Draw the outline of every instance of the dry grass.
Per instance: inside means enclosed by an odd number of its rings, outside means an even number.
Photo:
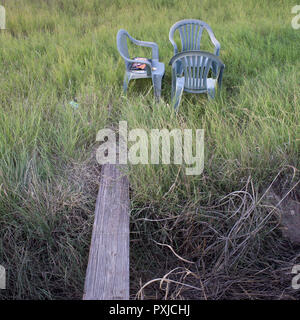
[[[132,291],[132,298],[147,299],[299,299],[300,293],[291,288],[291,270],[294,264],[300,264],[300,255],[299,248],[283,237],[280,230],[281,226],[280,222],[282,217],[286,212],[277,208],[287,197],[291,199],[295,196],[299,180],[295,179],[287,167],[284,172],[280,172],[261,196],[254,187],[252,178],[248,177],[247,181],[242,189],[230,193],[209,207],[186,204],[178,209],[179,214],[175,216],[170,213],[163,212],[165,218],[161,219],[163,209],[150,206],[137,212],[134,219],[135,228],[139,230],[137,239],[132,240],[132,251],[137,252],[149,252],[143,255],[144,260],[135,259],[132,265],[132,272],[135,278],[134,283],[140,282],[140,286],[135,285]],[[290,185],[274,207],[269,198],[270,192],[274,186],[281,189],[280,185],[285,177],[285,186]],[[137,269],[144,270],[142,274],[135,272],[137,260],[140,264]],[[142,214],[148,218],[139,218]]]

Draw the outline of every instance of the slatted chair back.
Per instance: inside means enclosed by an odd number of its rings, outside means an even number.
[[[184,76],[184,90],[188,92],[200,93],[208,90],[207,81],[208,77],[213,75],[210,72],[213,64],[217,66],[218,73],[217,74],[216,79],[218,79],[219,86],[221,86],[222,76],[223,70],[225,66],[218,57],[213,54],[203,51],[185,51],[187,52],[182,52],[176,55],[171,59],[170,64],[172,66],[172,70],[173,74],[172,79],[176,80],[176,77],[180,77]],[[181,74],[176,74],[176,64],[180,60],[182,67]]]
[[[180,52],[195,50],[201,50],[201,39],[205,29],[208,33],[210,38],[215,47],[214,55],[219,55],[220,48],[220,44],[215,37],[213,32],[210,26],[206,23],[200,20],[190,19],[186,19],[176,22],[171,28],[169,34],[169,39],[172,44],[174,48],[174,55]],[[181,44],[181,51],[179,51],[176,42],[175,44],[174,36],[176,31],[178,31],[180,36]]]

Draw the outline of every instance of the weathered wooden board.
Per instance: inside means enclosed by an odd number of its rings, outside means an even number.
[[[129,300],[129,212],[130,208],[129,197],[129,182],[127,177],[120,169],[120,165],[104,164],[102,168],[100,186],[96,204],[95,216],[87,270],[86,274],[85,285],[83,300]]]

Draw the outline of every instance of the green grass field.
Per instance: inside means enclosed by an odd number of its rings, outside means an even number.
[[[137,0],[12,0],[0,2],[6,9],[6,30],[0,30],[0,263],[8,270],[7,290],[0,290],[0,299],[81,299],[88,256],[100,167],[95,161],[96,135],[100,129],[117,125],[119,120],[127,120],[129,129],[188,128],[205,130],[205,161],[203,175],[185,176],[183,165],[138,165],[129,167],[131,190],[131,297],[150,299],[300,299],[300,292],[291,288],[291,267],[300,262],[299,249],[282,235],[281,216],[283,211],[274,206],[279,202],[299,200],[300,66],[300,30],[293,29],[291,8],[297,4],[294,0],[235,0],[231,1],[211,0],[184,1],[170,0],[141,1]],[[177,116],[170,105],[171,83],[171,70],[168,64],[174,51],[168,39],[169,29],[176,21],[187,18],[201,19],[210,25],[221,45],[220,59],[226,64],[221,97],[210,103],[205,95],[184,94]],[[116,49],[116,33],[123,27],[136,39],[156,42],[159,47],[160,59],[166,66],[161,103],[154,103],[151,80],[131,81],[127,96],[123,96],[122,85],[124,64]],[[150,55],[150,51],[132,47],[132,56]],[[68,103],[76,97],[80,107],[74,110]],[[204,41],[204,49],[210,50],[208,36]],[[166,276],[167,282],[154,281]],[[190,263],[177,257],[172,250],[178,255]]]

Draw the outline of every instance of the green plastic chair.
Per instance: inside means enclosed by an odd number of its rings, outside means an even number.
[[[159,54],[158,45],[153,42],[140,41],[133,38],[129,34],[126,30],[122,29],[118,31],[117,38],[117,47],[119,52],[125,63],[125,71],[123,87],[126,94],[128,87],[129,81],[133,79],[150,78],[152,79],[154,90],[155,99],[159,100],[161,96],[161,87],[162,79],[164,75],[165,71],[165,66],[163,62],[159,62]],[[152,58],[145,61],[134,60],[129,57],[127,42],[128,39],[133,43],[140,46],[143,46],[152,48]],[[131,69],[132,63],[139,63],[146,64],[146,70],[142,72],[141,71],[137,72]]]
[[[172,85],[171,98],[175,110],[177,110],[179,106],[183,91],[191,93],[207,93],[210,100],[215,98],[215,91],[217,84],[219,90],[221,89],[222,77],[225,66],[217,56],[208,52],[194,50],[178,53],[172,57],[169,63],[172,67]],[[213,64],[215,68],[215,77],[212,68]],[[178,68],[178,61],[180,64],[180,71]]]
[[[174,55],[180,52],[182,52],[194,50],[201,50],[201,39],[203,34],[203,30],[207,31],[211,41],[215,47],[214,52],[215,55],[218,56],[220,55],[220,49],[221,47],[219,42],[216,38],[210,26],[206,23],[200,20],[192,19],[186,19],[177,22],[170,28],[169,35],[169,39],[173,46],[174,50]],[[178,49],[177,45],[174,40],[175,32],[179,32],[181,43],[181,51]],[[182,67],[179,60],[176,67],[180,73]],[[216,75],[216,67],[213,63],[213,71]]]

